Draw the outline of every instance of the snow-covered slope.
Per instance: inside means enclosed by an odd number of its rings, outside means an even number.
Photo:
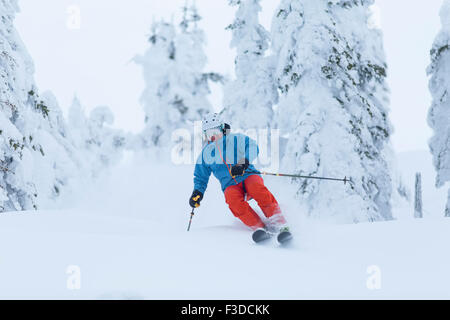
[[[292,200],[293,189],[282,180],[275,178],[265,180],[279,200],[294,230],[295,240],[289,247],[279,247],[274,241],[261,245],[253,244],[248,230],[239,223],[228,210],[217,182],[212,178],[201,207],[197,210],[190,233],[186,231],[190,210],[186,202],[192,190],[192,168],[145,164],[134,161],[123,165],[91,186],[84,186],[84,191],[65,202],[74,209],[3,214],[0,217],[0,298],[77,298],[198,299],[257,299],[346,298],[450,298],[450,259],[447,254],[450,237],[450,221],[435,212],[421,220],[412,220],[412,208],[403,208],[398,221],[344,225],[335,225],[307,219],[303,216],[301,207]],[[66,273],[69,266],[78,266],[81,273],[81,290],[69,290],[66,285],[70,275]],[[377,266],[381,288],[377,290],[367,289],[367,282],[373,274],[368,272],[369,266]],[[434,208],[427,193],[427,174],[424,174],[424,207]],[[407,161],[412,168],[423,160],[418,156]],[[400,168],[408,167],[401,161]]]

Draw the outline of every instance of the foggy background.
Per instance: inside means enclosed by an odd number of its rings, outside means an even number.
[[[179,21],[185,0],[146,1],[142,0],[114,1],[106,0],[19,0],[21,11],[16,18],[16,26],[35,63],[37,85],[41,92],[51,90],[56,96],[64,113],[69,108],[75,94],[88,110],[100,105],[108,105],[116,116],[115,126],[137,133],[143,126],[144,115],[139,101],[144,85],[140,67],[131,61],[135,55],[144,53],[148,47],[147,40],[153,18]],[[373,10],[375,23],[383,29],[388,66],[388,81],[391,91],[390,117],[395,130],[392,140],[396,151],[428,150],[427,141],[432,133],[426,122],[427,111],[431,103],[431,97],[428,90],[428,78],[425,70],[429,63],[429,53],[433,41],[440,27],[439,14],[441,0],[376,0]],[[196,0],[202,20],[199,26],[206,32],[207,44],[205,49],[209,60],[207,69],[233,76],[235,52],[229,46],[232,34],[224,29],[233,21],[236,7],[230,7],[227,0]],[[281,0],[262,0],[261,24],[270,30],[272,16]],[[217,110],[221,109],[222,92],[217,85],[212,85],[211,101]],[[72,18],[75,10],[79,10],[80,20],[74,24]]]

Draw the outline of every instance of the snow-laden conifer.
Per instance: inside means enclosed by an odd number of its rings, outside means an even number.
[[[305,175],[336,177],[352,176],[354,183],[350,186],[327,181],[298,179],[298,196],[306,204],[311,215],[331,218],[344,222],[353,222],[392,219],[391,202],[392,185],[389,160],[391,153],[389,141],[392,130],[388,117],[388,90],[386,84],[386,64],[383,49],[382,36],[379,30],[369,27],[368,22],[370,15],[369,7],[373,4],[373,0],[352,1],[348,0],[283,0],[275,13],[272,28],[273,50],[278,60],[276,74],[281,97],[277,112],[279,129],[289,136],[283,163],[283,169]]]
[[[445,0],[442,6],[440,13],[442,27],[434,42],[430,52],[431,58],[431,63],[426,72],[431,76],[429,83],[429,88],[433,99],[432,104],[428,114],[428,124],[433,130],[433,135],[429,142],[429,146],[433,157],[433,162],[436,172],[436,187],[443,187],[446,182],[450,181],[450,100],[449,96],[450,90],[450,0]],[[446,216],[450,216],[450,189],[447,201]]]
[[[152,33],[149,39],[149,47],[144,55],[138,56],[134,59],[142,68],[146,87],[141,97],[145,113],[145,127],[142,133],[142,142],[145,148],[165,149],[169,148],[178,141],[172,141],[172,135],[176,130],[185,128],[192,130],[194,121],[200,120],[203,115],[212,111],[212,107],[207,98],[210,93],[208,80],[221,81],[221,76],[215,73],[204,71],[207,61],[204,51],[205,38],[204,33],[197,25],[201,18],[194,5],[184,7],[184,16],[178,28],[172,23],[162,21],[154,22],[152,26]]]
[[[234,128],[245,130],[250,129],[268,129],[274,127],[273,106],[277,103],[278,95],[276,83],[274,79],[274,64],[275,60],[273,56],[266,56],[270,41],[270,35],[263,26],[259,24],[258,15],[261,10],[260,0],[229,0],[230,5],[238,7],[234,22],[226,28],[232,31],[231,47],[236,49],[235,69],[236,79],[228,84],[225,88],[224,97],[224,118],[231,123]]]

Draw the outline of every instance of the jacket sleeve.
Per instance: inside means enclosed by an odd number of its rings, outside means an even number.
[[[211,169],[209,165],[206,164],[202,161],[197,161],[196,166],[195,164],[194,179],[194,190],[198,190],[204,194],[206,190],[211,173]]]

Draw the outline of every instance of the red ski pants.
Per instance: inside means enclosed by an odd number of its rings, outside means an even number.
[[[242,182],[237,185],[229,186],[225,191],[225,198],[228,205],[234,216],[240,219],[245,224],[253,229],[264,227],[264,223],[255,211],[251,207],[245,199],[245,192],[247,192],[248,197],[255,199],[261,209],[266,217],[269,218],[275,215],[280,215],[279,220],[284,221],[279,205],[273,195],[266,187],[262,178],[258,175],[250,175],[242,184]]]

